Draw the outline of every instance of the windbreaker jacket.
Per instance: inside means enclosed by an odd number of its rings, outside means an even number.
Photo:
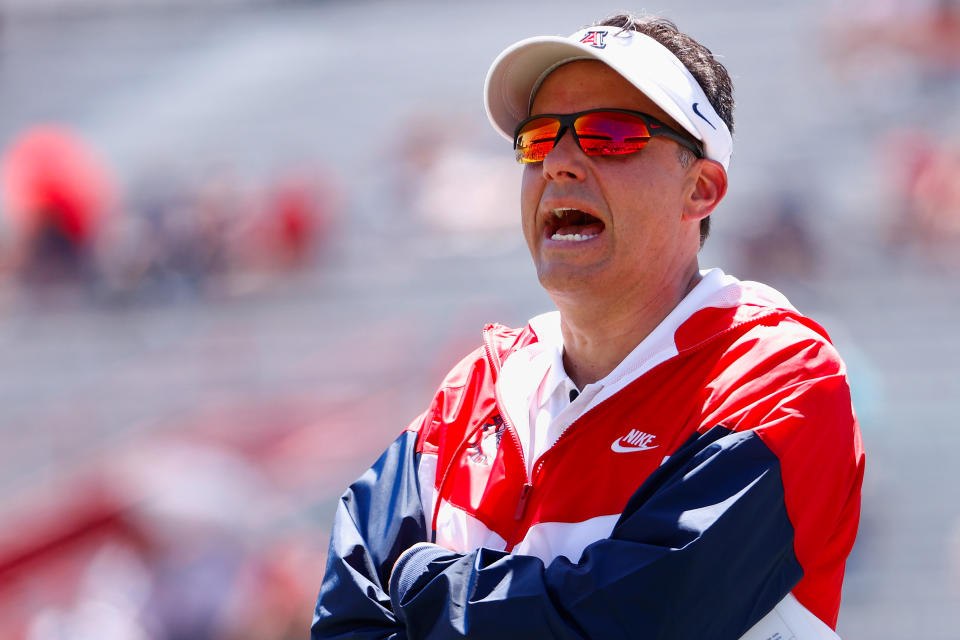
[[[845,562],[857,534],[864,455],[843,365],[824,330],[766,286],[731,280],[673,331],[667,354],[588,408],[530,468],[497,384],[505,362],[528,352],[540,340],[535,325],[516,330],[489,324],[483,331],[483,345],[450,371],[426,412],[416,419],[340,500],[312,630],[312,638],[641,638],[645,639],[739,638],[782,602],[798,602],[823,628],[836,626]]]

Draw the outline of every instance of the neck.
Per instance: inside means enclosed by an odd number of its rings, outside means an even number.
[[[702,279],[695,262],[691,270],[673,282],[652,291],[628,293],[609,300],[585,299],[581,295],[573,299],[558,295],[553,298],[561,314],[561,328],[564,344],[563,362],[567,374],[578,388],[597,381],[610,373],[647,337],[696,285]]]

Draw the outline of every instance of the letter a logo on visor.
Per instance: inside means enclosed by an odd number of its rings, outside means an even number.
[[[595,30],[586,33],[580,41],[582,43],[601,49],[605,48],[604,38],[607,32]]]

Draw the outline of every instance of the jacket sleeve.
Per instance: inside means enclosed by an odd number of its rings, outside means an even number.
[[[362,477],[349,487],[339,500],[332,530],[326,569],[315,610],[311,633],[311,639],[332,638],[371,639],[376,638],[402,639],[407,637],[403,626],[392,610],[386,587],[391,569],[401,552],[414,544],[428,539],[421,504],[417,475],[416,432],[408,430],[401,434]]]
[[[546,565],[537,558],[482,549],[462,555],[426,543],[410,550],[400,558],[390,580],[392,605],[411,639],[471,638],[504,640],[536,637],[617,639],[738,638],[790,592],[805,574],[795,550],[795,530],[790,518],[809,519],[807,513],[787,513],[782,465],[793,465],[790,451],[777,455],[759,429],[739,431],[720,426],[694,436],[640,486],[630,500],[610,537],[589,545],[576,564],[561,556]],[[860,472],[831,467],[857,464],[852,442],[837,443],[832,432],[856,432],[851,414],[835,416],[828,411],[812,418],[786,401],[769,416],[771,429],[806,429],[807,435],[797,437],[815,450],[803,459],[816,461],[818,447],[839,450],[821,461],[822,467],[806,469],[809,474],[831,476],[841,513],[846,502],[859,502]],[[836,538],[835,523],[840,514],[827,515],[814,498],[798,508],[822,512],[821,535]],[[822,419],[825,431],[811,424]]]

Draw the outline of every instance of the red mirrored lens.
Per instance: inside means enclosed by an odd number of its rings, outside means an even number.
[[[516,150],[517,160],[521,163],[541,162],[553,147],[560,124],[555,118],[544,117],[532,120],[524,125],[517,135]]]
[[[582,149],[588,155],[617,155],[637,152],[645,147],[650,138],[650,132],[646,124],[642,119],[629,114],[613,112],[596,112],[583,115],[576,119],[574,126]]]

